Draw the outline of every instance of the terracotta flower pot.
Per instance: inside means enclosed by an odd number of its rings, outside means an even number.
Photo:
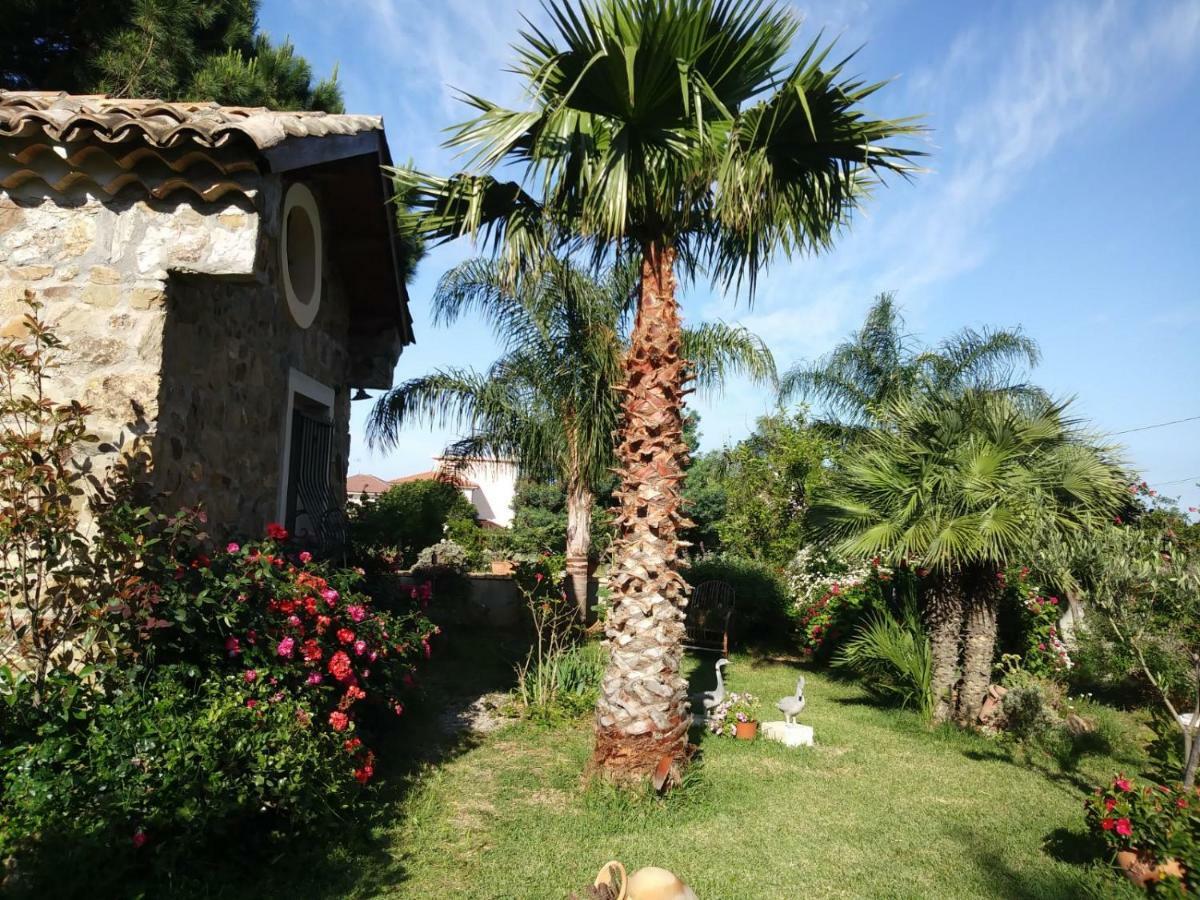
[[[1184,874],[1183,869],[1178,860],[1171,858],[1156,864],[1151,855],[1131,849],[1118,851],[1116,859],[1126,877],[1136,885],[1143,888],[1166,877],[1173,876],[1183,879]]]
[[[510,575],[513,573],[514,565],[512,561],[508,560],[492,560],[490,564],[492,574],[497,575]]]
[[[737,739],[751,741],[756,739],[758,728],[758,722],[752,721],[750,722],[741,722],[735,723],[735,735]]]

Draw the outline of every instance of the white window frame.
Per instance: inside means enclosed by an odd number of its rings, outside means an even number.
[[[284,416],[279,469],[280,477],[277,492],[277,502],[276,521],[283,523],[287,514],[287,492],[290,479],[291,445],[293,420],[296,396],[300,395],[322,406],[325,411],[326,420],[332,422],[336,395],[333,388],[318,381],[294,368],[289,368],[287,390],[286,411]]]

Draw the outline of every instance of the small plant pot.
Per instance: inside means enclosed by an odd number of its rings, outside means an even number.
[[[492,574],[497,575],[511,575],[514,569],[514,565],[512,561],[508,560],[492,560],[490,564]]]
[[[756,739],[758,731],[758,722],[753,721],[751,722],[739,722],[735,724],[735,737],[739,740],[752,741]]]
[[[1149,854],[1131,849],[1119,851],[1116,857],[1118,864],[1127,878],[1136,885],[1144,888],[1151,884],[1170,876],[1174,876],[1182,879],[1184,872],[1178,860],[1171,858],[1158,863]]]

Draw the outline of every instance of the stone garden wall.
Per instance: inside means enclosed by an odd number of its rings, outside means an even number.
[[[288,372],[291,366],[335,389],[338,445],[331,484],[343,487],[348,450],[347,311],[334,274],[327,263],[325,294],[317,320],[305,331],[293,323],[278,284],[278,232],[282,184],[268,175],[250,197],[232,193],[212,204],[178,191],[170,200],[101,199],[84,191],[56,193],[40,184],[0,193],[0,337],[23,334],[21,300],[28,288],[44,306],[42,314],[68,346],[68,353],[50,388],[58,399],[77,399],[93,408],[91,427],[101,441],[86,464],[101,473],[140,435],[152,454],[156,487],[173,492],[166,505],[206,502],[214,534],[256,532],[275,517]]]

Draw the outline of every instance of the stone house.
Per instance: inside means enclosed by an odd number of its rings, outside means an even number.
[[[100,439],[92,469],[101,471],[134,445],[149,453],[149,481],[171,508],[203,502],[215,535],[256,534],[271,520],[318,539],[334,539],[344,505],[351,400],[355,389],[389,387],[400,351],[413,340],[388,184],[379,167],[391,163],[381,118],[33,92],[0,92],[0,335],[20,334],[21,299],[29,292],[44,305],[42,314],[68,346],[68,358],[50,386],[61,399],[76,399],[93,408],[91,427]]]

